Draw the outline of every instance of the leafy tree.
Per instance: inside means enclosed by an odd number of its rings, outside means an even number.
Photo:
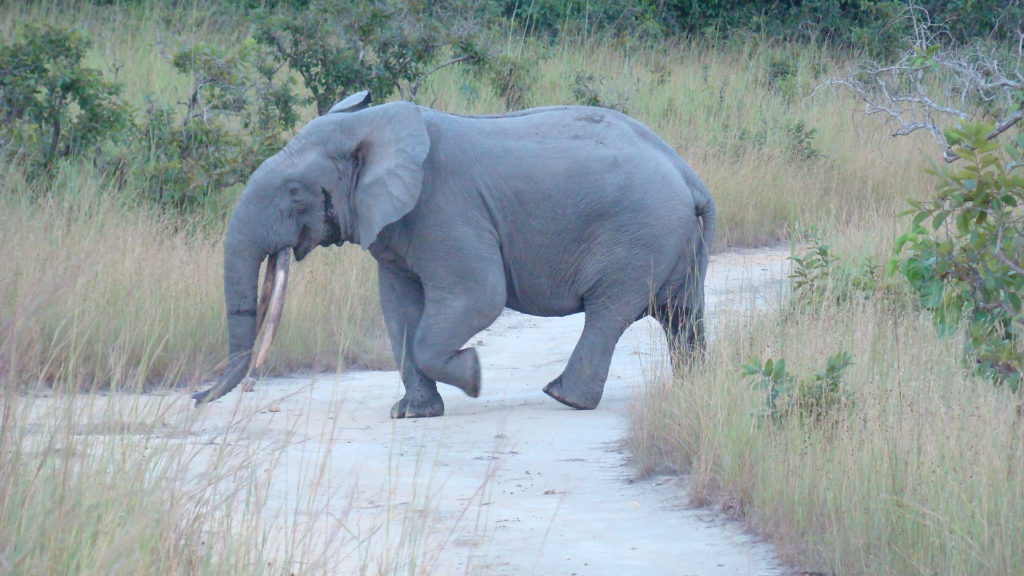
[[[398,90],[403,99],[414,101],[426,78],[443,68],[462,63],[480,63],[485,57],[480,44],[481,32],[473,23],[474,9],[455,0],[424,2],[405,0],[347,0],[335,2],[311,2],[308,8],[300,12],[262,13],[257,19],[257,41],[272,48],[277,56],[301,76],[320,114],[324,113],[345,94],[368,88],[382,100]]]
[[[119,99],[120,86],[104,79],[100,71],[81,65],[90,43],[81,32],[49,25],[29,25],[22,29],[13,42],[0,46],[0,146],[29,157],[44,167],[50,166],[55,159],[76,152],[86,152],[114,137],[130,123],[130,109]]]
[[[283,144],[283,135],[299,121],[295,107],[297,100],[287,79],[279,80],[279,68],[254,41],[250,39],[231,49],[203,42],[181,50],[172,59],[175,69],[192,77],[192,88],[181,118],[168,106],[151,106],[137,133],[134,150],[142,150],[147,161],[136,168],[146,184],[143,188],[157,204],[182,211],[189,211],[201,206],[211,193],[242,182],[262,160],[276,152]]]
[[[967,332],[967,350],[981,373],[1017,390],[1024,374],[1024,352],[1020,335],[1024,332],[1024,211],[1024,135],[1019,134],[1003,147],[989,139],[992,124],[974,123],[947,131],[953,151],[961,160],[958,164],[931,170],[939,181],[935,197],[925,201],[911,200],[911,230],[897,238],[894,259],[888,264],[891,272],[899,271],[919,295],[922,306],[932,312],[936,325],[944,332],[955,330],[963,319]]]

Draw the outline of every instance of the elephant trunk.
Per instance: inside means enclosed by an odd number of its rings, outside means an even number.
[[[218,382],[211,388],[192,395],[197,407],[203,404],[217,399],[231,391],[249,374],[254,344],[265,315],[267,323],[264,340],[261,344],[255,367],[259,367],[265,358],[273,338],[283,308],[289,264],[288,248],[267,257],[267,267],[263,292],[258,308],[256,301],[259,269],[265,253],[238,239],[230,231],[225,241],[224,288],[229,340],[229,354],[224,372]]]

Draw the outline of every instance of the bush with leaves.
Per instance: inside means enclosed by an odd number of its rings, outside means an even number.
[[[137,175],[143,180],[142,189],[159,205],[185,212],[196,210],[213,193],[241,182],[266,158],[281,148],[284,134],[298,122],[297,100],[287,79],[278,80],[279,68],[253,40],[249,39],[231,50],[209,43],[202,43],[180,50],[172,59],[175,69],[192,77],[192,89],[183,112],[167,106],[152,105],[137,130],[132,154],[139,154],[144,160],[136,164]]]
[[[741,366],[741,374],[747,378],[752,387],[765,393],[763,406],[755,410],[755,414],[767,418],[776,423],[781,423],[794,415],[805,422],[820,423],[837,409],[852,404],[851,395],[844,377],[845,370],[853,363],[849,352],[841,351],[826,359],[826,366],[809,377],[801,378],[787,371],[785,358],[763,360],[755,358]]]
[[[874,294],[878,288],[879,268],[870,257],[863,259],[858,266],[852,268],[841,260],[827,244],[814,240],[803,254],[791,256],[792,268],[789,276],[794,302],[809,306],[818,306],[827,300],[840,303],[858,296],[862,297]]]
[[[320,115],[347,94],[368,88],[379,101],[385,99],[397,90],[405,100],[414,101],[426,78],[438,71],[451,65],[479,63],[485,56],[480,44],[482,33],[474,23],[475,10],[468,4],[455,0],[435,2],[412,2],[404,0],[350,0],[346,2],[313,2],[303,11],[260,12],[256,17],[258,42],[272,49],[277,58],[301,76]]]
[[[1020,336],[1024,328],[1024,308],[1021,301],[1024,290],[1024,169],[1024,135],[1018,134],[1003,147],[989,138],[994,126],[983,123],[973,123],[945,131],[949,144],[960,161],[954,165],[930,170],[939,181],[934,199],[911,201],[911,230],[897,238],[894,257],[889,264],[889,272],[900,272],[918,294],[923,307],[932,312],[936,325],[944,332],[955,331],[963,321],[967,334],[967,351],[980,373],[1017,390],[1024,372],[1024,353]]]
[[[120,86],[104,79],[100,71],[81,65],[91,42],[80,32],[49,25],[30,25],[22,29],[11,43],[0,45],[0,148],[28,159],[38,166],[49,167],[55,159],[75,153],[89,153],[107,141],[118,136],[130,124],[131,111],[120,99]]]

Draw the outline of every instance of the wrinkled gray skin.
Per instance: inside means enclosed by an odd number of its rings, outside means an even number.
[[[571,408],[592,409],[599,404],[615,344],[629,324],[651,313],[662,323],[674,348],[690,349],[703,344],[703,282],[715,226],[715,208],[709,193],[690,167],[651,130],[618,112],[594,107],[547,107],[492,117],[458,117],[402,101],[368,108],[367,101],[339,103],[330,113],[313,120],[279,153],[265,161],[251,177],[232,214],[225,240],[224,284],[231,358],[222,379],[211,389],[195,395],[197,406],[229,392],[248,372],[254,342],[258,271],[264,258],[289,247],[299,261],[315,247],[354,242],[369,250],[379,264],[379,290],[384,317],[406,392],[392,409],[392,418],[441,416],[445,408],[435,382],[449,383],[476,398],[482,383],[477,351],[462,347],[471,337],[491,324],[506,307],[531,315],[556,316],[586,312],[584,331],[563,373],[543,390]]]

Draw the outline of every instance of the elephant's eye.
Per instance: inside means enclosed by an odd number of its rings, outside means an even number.
[[[300,214],[308,212],[311,206],[308,198],[301,191],[298,187],[292,187],[288,189],[288,195],[291,201],[291,212]]]

